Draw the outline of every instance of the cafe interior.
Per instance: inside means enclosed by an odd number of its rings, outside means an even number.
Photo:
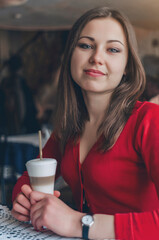
[[[42,145],[44,146],[50,135],[54,127],[53,121],[55,114],[57,94],[58,79],[64,50],[70,28],[79,16],[89,9],[100,6],[108,6],[117,8],[128,16],[133,26],[136,33],[139,54],[146,72],[147,81],[146,88],[140,100],[153,101],[159,105],[159,4],[159,0],[135,0],[131,1],[123,0],[56,0],[0,0],[0,204],[11,205],[11,197],[12,189],[17,179],[25,170],[25,163],[29,160],[35,158],[39,152],[39,146],[38,131],[41,130],[42,134]],[[69,204],[73,204],[71,201],[71,193],[63,179],[59,179],[55,185],[55,189],[61,189],[63,194],[60,196]]]

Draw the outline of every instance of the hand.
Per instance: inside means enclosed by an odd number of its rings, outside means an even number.
[[[40,230],[41,231],[43,230],[43,226],[47,227],[48,229],[56,233],[56,234],[68,237],[81,237],[82,233],[81,218],[84,214],[76,211],[67,206],[67,205],[55,196],[34,191],[30,193],[31,206],[30,217],[32,224],[36,230]]]
[[[14,218],[15,217],[17,220],[22,221],[29,221],[30,219],[30,210],[31,206],[30,199],[30,194],[32,191],[31,187],[28,185],[23,185],[21,189],[22,192],[19,193],[13,203],[13,207],[11,212]],[[54,195],[57,197],[61,196],[60,195],[60,192],[58,191],[54,191]]]
[[[11,212],[14,218],[15,217],[17,220],[22,221],[29,221],[30,219],[30,210],[31,206],[30,201],[30,194],[32,191],[31,187],[28,185],[23,185],[21,189],[21,191],[17,196],[13,203],[13,207]]]

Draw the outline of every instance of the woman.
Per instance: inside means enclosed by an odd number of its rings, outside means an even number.
[[[158,165],[159,147],[159,106],[146,102],[142,103],[137,101],[145,86],[145,77],[143,68],[137,54],[135,37],[129,21],[116,10],[104,7],[91,10],[86,13],[76,22],[71,31],[68,39],[59,81],[59,104],[57,110],[55,130],[45,147],[43,153],[45,157],[55,157],[58,162],[57,177],[61,174],[71,188],[77,205],[78,211],[73,210],[58,199],[59,193],[55,191],[55,196],[48,195],[30,190],[28,174],[26,172],[18,181],[13,192],[13,206],[12,213],[15,218],[22,221],[31,220],[35,229],[42,230],[42,225],[56,233],[68,237],[80,237],[94,239],[114,238],[119,239],[159,239],[159,202],[158,198],[159,190],[159,170]]]

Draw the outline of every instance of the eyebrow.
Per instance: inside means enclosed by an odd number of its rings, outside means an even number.
[[[86,38],[94,42],[95,40],[95,39],[89,36],[81,36],[79,39],[79,40],[83,38]],[[110,43],[113,42],[117,42],[123,45],[124,47],[124,45],[121,41],[117,40],[109,40],[106,42]]]
[[[95,39],[91,37],[87,36],[81,36],[79,39],[79,40],[83,38],[87,38],[92,41],[95,41]]]

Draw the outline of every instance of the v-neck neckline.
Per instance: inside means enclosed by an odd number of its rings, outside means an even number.
[[[97,143],[98,145],[101,140],[103,136],[103,134],[101,134],[96,141],[92,146],[88,152],[85,158],[84,159],[84,160],[81,164],[80,159],[80,136],[79,138],[77,146],[78,150],[78,160],[80,167],[83,167],[84,166],[86,161],[88,157],[91,153],[97,146]]]

